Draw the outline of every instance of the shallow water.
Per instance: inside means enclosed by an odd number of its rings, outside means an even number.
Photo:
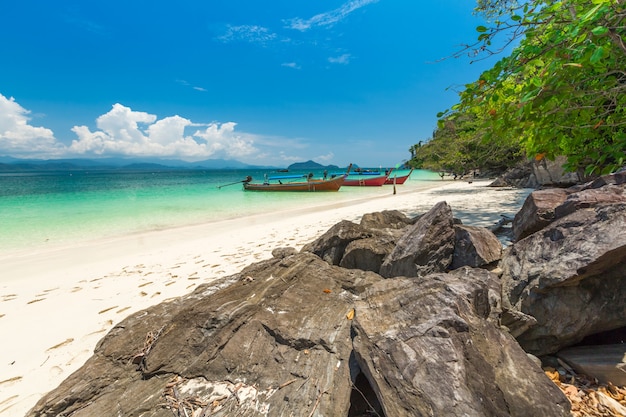
[[[268,171],[243,170],[227,171],[198,171],[123,172],[119,171],[69,171],[30,173],[0,173],[0,251],[42,247],[141,232],[242,217],[286,209],[312,207],[350,200],[374,197],[392,192],[393,186],[373,187],[343,187],[337,192],[311,193],[261,192],[244,192],[240,183],[217,188],[222,185],[239,182],[248,175],[260,182]],[[400,187],[415,187],[440,179],[436,173],[425,171],[414,171],[408,182]]]

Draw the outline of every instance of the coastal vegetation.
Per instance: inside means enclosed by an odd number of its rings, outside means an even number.
[[[478,0],[476,10],[490,23],[477,27],[478,37],[476,42],[455,53],[453,57],[469,55],[478,60],[513,49],[459,93],[459,103],[438,114],[438,126],[431,137],[412,146],[410,166],[459,174],[475,171],[503,170],[528,159],[553,159],[559,155],[567,158],[566,169],[587,176],[594,176],[614,171],[624,165],[626,145],[626,9],[624,0],[513,1],[509,0]]]

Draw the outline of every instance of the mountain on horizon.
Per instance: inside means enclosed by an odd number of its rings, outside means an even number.
[[[172,159],[148,158],[113,158],[91,159],[74,158],[58,159],[21,159],[8,156],[0,156],[0,172],[79,170],[103,170],[107,169],[148,170],[193,169],[223,170],[228,169],[272,169],[276,167],[247,164],[236,160],[214,159],[209,159],[201,161],[190,162]]]
[[[288,166],[287,170],[309,170],[330,169],[339,169],[339,167],[335,165],[322,165],[316,162],[309,160],[310,161],[294,163]]]

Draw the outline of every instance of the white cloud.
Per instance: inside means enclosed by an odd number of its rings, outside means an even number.
[[[327,163],[333,160],[335,156],[333,152],[328,152],[327,154],[323,155],[319,155],[312,159],[315,160],[317,162],[325,162]]]
[[[74,126],[71,130],[76,136],[69,146],[58,141],[50,129],[30,125],[29,110],[23,108],[12,98],[8,99],[0,94],[0,155],[39,158],[116,156],[137,157],[157,157],[176,158],[191,161],[216,158],[237,159],[244,162],[270,165],[309,159],[291,154],[308,148],[305,142],[300,139],[258,135],[236,131],[237,124],[233,122],[196,123],[178,115],[161,118],[146,112],[136,111],[119,103],[112,106],[111,110],[96,119],[96,128],[92,131],[88,126]]]
[[[145,156],[164,157],[174,157],[190,160],[197,160],[207,158],[240,158],[255,154],[257,150],[254,145],[254,136],[235,132],[236,123],[232,122],[223,123],[197,124],[177,115],[159,119],[154,115],[133,110],[118,103],[114,105],[110,111],[96,119],[98,130],[91,132],[87,126],[76,126],[71,129],[79,137],[70,144],[69,151],[76,154],[89,155]],[[185,132],[190,128],[196,128],[200,126],[205,127],[190,134]]]
[[[203,92],[209,91],[208,90],[202,87],[196,86],[192,86],[188,81],[181,79],[177,79],[176,82],[177,83],[186,87],[189,87],[195,90]]]
[[[329,57],[328,60],[331,63],[336,64],[340,64],[345,65],[349,64],[351,56],[350,54],[343,54],[337,57]]]
[[[234,26],[228,25],[227,28],[226,33],[216,38],[219,40],[226,43],[240,41],[264,45],[269,42],[274,41],[278,37],[267,28],[255,25],[248,25]]]
[[[7,98],[0,93],[0,154],[4,154],[18,156],[24,155],[33,156],[38,156],[42,155],[53,156],[59,153],[62,147],[57,143],[52,130],[42,127],[36,127],[29,124],[31,118],[29,117],[30,111],[25,109],[15,101],[13,97]]]
[[[281,66],[296,69],[301,69],[301,66],[294,62],[289,62],[287,63],[282,63]]]
[[[307,30],[314,27],[331,26],[347,17],[351,13],[356,10],[367,5],[378,2],[378,0],[351,0],[338,8],[327,12],[318,14],[308,19],[296,18],[285,20],[288,28],[303,31]]]

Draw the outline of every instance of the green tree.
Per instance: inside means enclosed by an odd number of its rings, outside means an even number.
[[[626,21],[625,0],[530,1],[516,7],[511,1],[479,1],[483,8],[482,12],[495,19],[492,27],[478,26],[478,43],[466,49],[477,54],[489,54],[494,40],[506,32],[509,42],[518,39],[519,43],[510,56],[503,58],[475,82],[468,84],[460,96],[460,103],[442,114],[443,120],[469,114],[476,116],[479,124],[475,129],[485,134],[484,140],[495,144],[497,140],[514,141],[516,137],[530,156],[553,158],[564,154],[568,159],[567,169],[582,171],[588,175],[610,172],[624,164],[626,145]]]
[[[518,140],[508,140],[504,138],[494,139],[493,135],[487,135],[483,129],[484,123],[477,114],[455,112],[440,120],[439,125],[428,142],[415,149],[415,156],[411,161],[412,166],[461,176],[476,171],[490,171],[501,172],[519,162],[523,157]]]

